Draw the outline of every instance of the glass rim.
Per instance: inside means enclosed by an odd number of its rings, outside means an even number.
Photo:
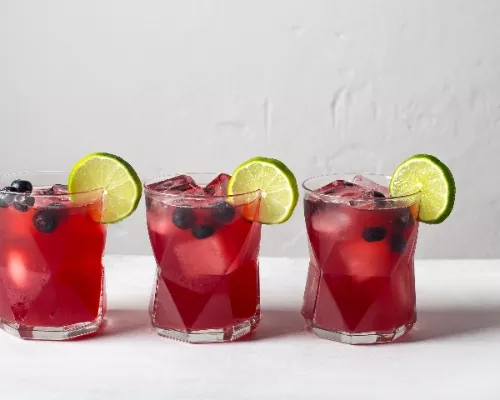
[[[47,176],[52,175],[64,175],[69,176],[70,173],[68,171],[54,170],[40,170],[36,171],[27,171],[10,173],[4,174],[0,174],[0,181],[6,178],[13,177],[19,177],[33,175],[43,175]],[[102,196],[104,192],[104,188],[94,189],[85,191],[71,192],[64,193],[44,194],[39,194],[31,192],[29,196],[38,198],[47,197],[53,197],[74,196],[98,193]],[[34,188],[41,187],[31,182]],[[3,188],[0,188],[1,193]],[[17,194],[24,194],[22,193],[16,193]],[[50,185],[46,185],[47,187]]]
[[[201,195],[185,194],[185,192],[170,193],[153,189],[147,185],[153,183],[161,178],[169,178],[184,175],[192,177],[198,175],[204,175],[208,176],[210,175],[215,177],[222,173],[212,172],[182,172],[180,173],[170,173],[162,174],[147,178],[143,180],[142,185],[145,193],[151,195],[167,197],[172,198],[179,198],[196,199],[194,200],[203,199],[219,199],[236,198],[241,196],[256,195],[260,195],[261,191],[262,190],[258,189],[252,191],[244,192],[233,194],[206,196],[208,195]]]
[[[356,176],[357,175],[363,176],[369,178],[370,176],[388,179],[390,181],[393,176],[380,173],[352,172],[338,173],[340,172],[334,172],[325,174],[313,176],[303,180],[301,186],[306,192],[318,197],[332,200],[337,198],[333,192],[332,194],[316,193],[313,191],[317,189],[312,189],[307,185],[308,183],[321,178],[350,175]],[[381,203],[379,202],[398,200],[403,200],[415,197],[420,195],[421,191],[420,190],[413,193],[405,195],[385,198],[361,199],[349,200],[357,203],[370,203],[374,202]]]

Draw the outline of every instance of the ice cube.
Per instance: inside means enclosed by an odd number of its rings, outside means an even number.
[[[22,289],[26,287],[29,283],[28,269],[26,260],[24,255],[21,251],[11,250],[7,255],[7,272],[11,279],[11,281],[17,288]]]
[[[379,195],[378,196],[376,192],[381,193],[386,198],[390,197],[388,188],[381,185],[367,178],[360,175],[356,175],[352,182],[357,185],[361,186],[364,188],[374,191],[375,196],[373,197],[383,197]]]
[[[32,194],[36,196],[48,196],[53,194],[52,189],[52,187],[35,187],[37,188],[33,188]]]
[[[346,238],[352,224],[352,217],[348,212],[349,210],[345,208],[341,209],[340,207],[337,209],[327,210],[314,213],[311,218],[311,223],[312,229],[319,233],[333,235],[335,235],[335,239],[344,239]]]
[[[227,189],[228,183],[231,177],[229,174],[221,173],[208,184],[203,189],[206,194],[212,196],[225,196],[227,193]]]
[[[190,188],[182,192],[184,194],[182,195],[199,196],[206,196],[206,194],[203,189],[203,188],[196,186],[197,187]]]
[[[183,274],[188,277],[193,278],[200,276],[215,275],[219,276],[224,275],[237,255],[233,253],[225,240],[217,233],[210,237],[202,239],[195,239],[176,244],[173,249],[173,252],[177,258],[179,266],[181,266]]]
[[[54,184],[56,185],[53,185],[51,190],[55,197],[52,198],[52,201],[55,202],[62,204],[66,203],[70,203],[69,190],[67,185],[58,184]],[[79,197],[83,197],[85,195],[81,194],[83,195],[79,195]]]
[[[314,193],[331,195],[332,194],[333,194],[337,191],[342,189],[346,187],[346,181],[341,180],[337,180],[332,182],[331,182],[326,185],[314,190]],[[349,183],[347,183],[348,185],[349,187]]]
[[[53,204],[66,205],[70,206],[71,202],[67,189],[66,185],[54,185],[53,187],[45,188],[34,188],[33,193],[35,198],[35,202],[34,207],[39,209],[42,208],[51,207]],[[54,186],[59,186],[54,190]]]
[[[162,192],[184,192],[191,189],[198,189],[200,188],[196,183],[192,177],[185,175],[180,175],[175,177],[156,182],[149,185],[148,186],[149,189]]]
[[[46,196],[55,195],[68,194],[69,192],[68,187],[67,185],[59,184],[55,184],[49,187],[37,187],[33,189],[33,194],[36,195],[42,195]]]
[[[165,211],[163,215],[156,209],[153,211],[148,211],[147,218],[148,228],[153,232],[159,235],[165,235],[163,236],[172,235],[175,233],[175,227],[170,221],[171,216]]]
[[[329,201],[337,203],[350,204],[350,200],[367,200],[373,198],[373,192],[370,190],[356,184],[342,180],[336,180],[314,191],[313,194],[328,195],[328,197],[318,197],[325,201]]]
[[[67,186],[62,184],[56,184],[49,187],[40,187],[34,188],[33,193],[35,196],[35,208],[42,208],[47,207],[55,203],[63,204],[65,203],[69,203],[70,199],[68,195],[69,191]]]
[[[69,193],[68,186],[66,185],[60,184],[56,184],[52,186],[51,190],[52,194],[56,195],[67,194]]]
[[[386,241],[370,242],[361,239],[357,241],[349,241],[340,247],[340,256],[348,270],[352,279],[356,281],[361,282],[374,277],[381,276],[389,276],[393,265],[391,250]]]
[[[15,246],[5,248],[6,263],[5,267],[5,278],[9,278],[9,284],[5,283],[6,293],[10,300],[11,304],[32,302],[37,297],[50,276],[44,263],[37,259],[35,249],[37,245],[28,244],[18,247],[16,242]]]

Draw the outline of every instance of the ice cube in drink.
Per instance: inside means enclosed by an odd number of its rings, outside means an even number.
[[[373,192],[374,197],[386,198],[390,197],[388,188],[382,185],[381,185],[370,179],[361,175],[356,175],[352,181],[354,184],[366,189],[374,191]]]

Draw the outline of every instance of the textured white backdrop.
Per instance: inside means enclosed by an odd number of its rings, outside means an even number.
[[[417,152],[431,152],[446,161],[456,175],[458,194],[455,214],[443,225],[421,229],[418,257],[500,257],[500,186],[498,182],[500,139],[500,4],[499,0],[454,1],[450,0],[312,1],[136,1],[0,0],[0,172],[41,169],[68,169],[81,155],[99,150],[114,152],[129,160],[144,177],[163,171],[231,171],[239,162],[254,155],[270,155],[284,160],[296,173],[298,180],[324,172],[361,170],[390,173],[401,160]],[[265,227],[263,255],[304,256],[307,250],[300,205],[292,221],[282,226]],[[111,228],[108,252],[147,253],[149,248],[144,222],[144,205],[126,222]]]

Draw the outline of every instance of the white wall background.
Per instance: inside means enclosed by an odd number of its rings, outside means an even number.
[[[399,162],[414,153],[429,152],[445,160],[456,176],[458,192],[455,214],[441,226],[425,226],[421,231],[418,254],[421,258],[500,257],[500,159],[500,0],[430,0],[220,1],[136,1],[0,0],[0,172],[42,169],[69,169],[77,159],[92,151],[111,151],[129,160],[144,177],[162,171],[231,171],[239,162],[256,155],[268,155],[282,159],[295,171],[298,179],[325,172],[358,170],[390,173]],[[264,227],[263,253],[267,255],[305,255],[307,250],[300,205],[294,218],[283,226]],[[109,252],[148,253],[143,205],[131,219],[110,229]]]

